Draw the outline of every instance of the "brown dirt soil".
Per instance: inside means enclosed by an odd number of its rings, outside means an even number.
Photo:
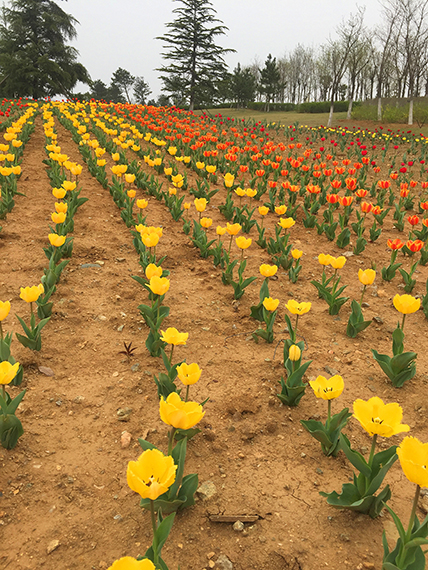
[[[380,240],[368,246],[362,255],[350,257],[340,273],[348,296],[359,299],[358,269],[377,263],[378,277],[366,294],[365,318],[382,317],[354,340],[345,335],[350,303],[343,307],[338,318],[329,316],[327,304],[318,300],[310,279],[321,277],[318,253],[343,254],[342,250],[299,222],[291,230],[293,244],[304,251],[298,283],[292,284],[283,270],[270,283],[271,296],[280,299],[281,309],[275,325],[275,344],[255,343],[250,334],[257,326],[249,316],[251,305],[257,303],[261,278],[253,283],[239,302],[234,302],[232,288],[221,284],[221,270],[199,257],[179,222],[174,222],[165,206],[151,198],[147,211],[149,223],[165,228],[157,251],[168,256],[163,266],[171,272],[171,286],[164,303],[172,309],[165,325],[190,333],[187,345],[175,349],[175,357],[198,363],[203,370],[200,382],[191,388],[191,398],[200,402],[209,396],[201,433],[188,443],[186,473],[198,472],[200,482],[213,481],[218,494],[178,515],[162,555],[170,568],[203,569],[223,553],[232,561],[234,570],[293,570],[381,568],[383,528],[391,529],[392,519],[386,511],[377,519],[329,507],[318,491],[338,491],[353,473],[342,452],[337,458],[325,458],[318,443],[301,426],[298,420],[327,415],[325,402],[317,400],[309,388],[298,408],[283,407],[276,396],[283,373],[281,339],[285,339],[284,305],[290,298],[313,302],[311,311],[300,319],[299,330],[307,344],[306,356],[313,360],[307,376],[327,375],[326,366],[336,369],[345,379],[345,392],[333,404],[333,413],[359,398],[381,397],[385,402],[399,402],[412,435],[428,442],[427,409],[428,385],[428,324],[421,310],[406,319],[406,349],[418,351],[417,375],[401,389],[393,388],[374,360],[369,349],[391,354],[391,334],[398,320],[391,298],[401,290],[399,274],[391,283],[382,282],[379,269],[390,261],[385,239],[404,236],[392,228],[392,212],[386,220]],[[56,290],[52,320],[44,329],[41,353],[32,353],[13,340],[13,356],[24,365],[26,395],[18,412],[26,431],[13,451],[0,450],[0,567],[5,570],[107,569],[119,557],[143,554],[151,541],[150,513],[140,510],[138,497],[126,484],[126,465],[142,453],[137,438],[144,437],[166,451],[167,427],[159,419],[156,389],[151,376],[163,370],[161,360],[150,357],[144,345],[147,332],[137,307],[148,299],[146,293],[130,276],[142,273],[132,239],[110,195],[84,168],[80,180],[83,195],[90,199],[76,213],[73,256]],[[38,284],[47,262],[44,252],[54,200],[44,166],[44,139],[40,116],[24,152],[19,190],[24,193],[5,222],[0,237],[0,300],[11,300],[12,311],[3,324],[6,331],[20,331],[15,314],[28,315],[28,307],[19,297],[19,287]],[[414,486],[405,478],[397,461],[385,479],[392,487],[391,507],[407,522]],[[259,515],[257,523],[247,524],[244,533],[233,531],[231,523],[212,523],[211,514]],[[248,260],[246,275],[257,275],[260,263],[271,263],[269,255],[254,243],[245,253]],[[353,418],[346,429],[353,446],[367,454],[371,439]],[[71,160],[84,164],[68,132],[56,121],[58,143]],[[419,267],[414,295],[424,295],[428,267]],[[138,348],[131,363],[118,354],[126,340]],[[215,207],[221,203],[220,192],[212,201],[213,228],[226,222]],[[117,409],[132,407],[129,423],[118,422]],[[132,434],[131,447],[121,448],[122,431]],[[401,436],[381,440],[380,448],[401,442]],[[49,377],[39,371],[38,366],[50,367],[56,375]],[[266,225],[271,231],[278,217],[269,214]],[[82,268],[82,264],[102,262],[102,268]],[[48,555],[47,548],[53,540],[60,545]]]

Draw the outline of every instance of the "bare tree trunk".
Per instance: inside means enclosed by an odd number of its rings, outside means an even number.
[[[353,102],[352,96],[351,98],[350,96],[349,101],[347,113],[347,120],[350,120],[351,118]]]
[[[408,121],[408,125],[413,125],[413,107],[414,103],[413,96],[410,100],[409,107]]]
[[[334,109],[334,101],[331,101],[330,106],[329,118],[328,119],[327,127],[331,127],[332,125]]]
[[[377,120],[380,121],[382,120],[382,101],[380,96],[378,97],[377,114]]]

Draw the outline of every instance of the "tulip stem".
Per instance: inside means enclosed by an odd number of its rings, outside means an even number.
[[[418,504],[421,488],[419,485],[417,485],[409,521],[408,527],[406,533],[405,539],[401,546],[400,553],[396,561],[399,568],[402,564],[406,556],[407,552],[406,545],[410,540],[414,524],[414,521]]]
[[[360,301],[360,306],[362,306],[363,299],[365,292],[366,288],[366,284],[365,286],[364,284],[363,289]]]
[[[5,385],[1,385],[1,393],[4,400],[6,401],[6,394]]]
[[[1,320],[0,322],[0,340],[3,340],[3,332]]]
[[[171,347],[170,360],[170,365],[172,365],[172,358],[174,349],[174,345],[172,343]]]
[[[329,398],[328,403],[328,408],[327,423],[328,428],[330,423],[331,417],[331,401]]]
[[[403,317],[401,327],[401,329],[403,332],[405,319],[406,314],[403,314]]]
[[[153,533],[153,545],[156,541],[156,534],[157,530],[156,515],[154,506],[154,502],[151,498],[150,501],[150,508],[151,518]],[[156,546],[153,550],[154,558],[154,562],[157,567],[158,564],[158,553],[157,548]]]
[[[370,467],[372,464],[373,457],[374,455],[377,438],[377,434],[374,434],[373,436],[371,449],[370,452],[368,464],[369,464]]]
[[[185,402],[189,401],[188,400],[190,385],[187,385],[186,389]]]
[[[171,427],[171,429],[169,433],[168,446],[168,455],[171,455],[173,447],[174,438],[176,430],[176,428],[175,427]]]
[[[409,540],[411,535],[414,523],[414,521],[418,504],[421,488],[418,484],[416,488],[415,496],[413,502],[412,509],[409,521],[409,524],[406,535],[407,540]]]
[[[296,319],[294,333],[294,337],[297,338],[297,330],[298,322],[299,314],[296,314]]]

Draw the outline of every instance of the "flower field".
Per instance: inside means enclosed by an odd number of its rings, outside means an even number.
[[[411,555],[423,569],[421,542],[412,542],[414,515],[422,522],[428,510],[426,466],[428,375],[428,138],[401,131],[271,125],[188,113],[177,109],[92,103],[4,101],[0,108],[0,408],[0,490],[1,568],[22,570],[193,568],[298,570],[383,568],[409,568]]]

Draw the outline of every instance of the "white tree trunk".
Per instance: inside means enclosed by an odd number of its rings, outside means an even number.
[[[329,117],[328,120],[327,127],[331,127],[332,125],[334,109],[334,102],[331,102],[330,107]]]
[[[353,102],[353,100],[354,99],[350,98],[347,112],[347,120],[350,120],[351,118]]]
[[[410,101],[409,106],[408,123],[408,125],[413,125],[413,103],[414,105],[413,97]]]
[[[381,97],[378,98],[377,116],[377,120],[380,121],[382,120],[382,104]]]

